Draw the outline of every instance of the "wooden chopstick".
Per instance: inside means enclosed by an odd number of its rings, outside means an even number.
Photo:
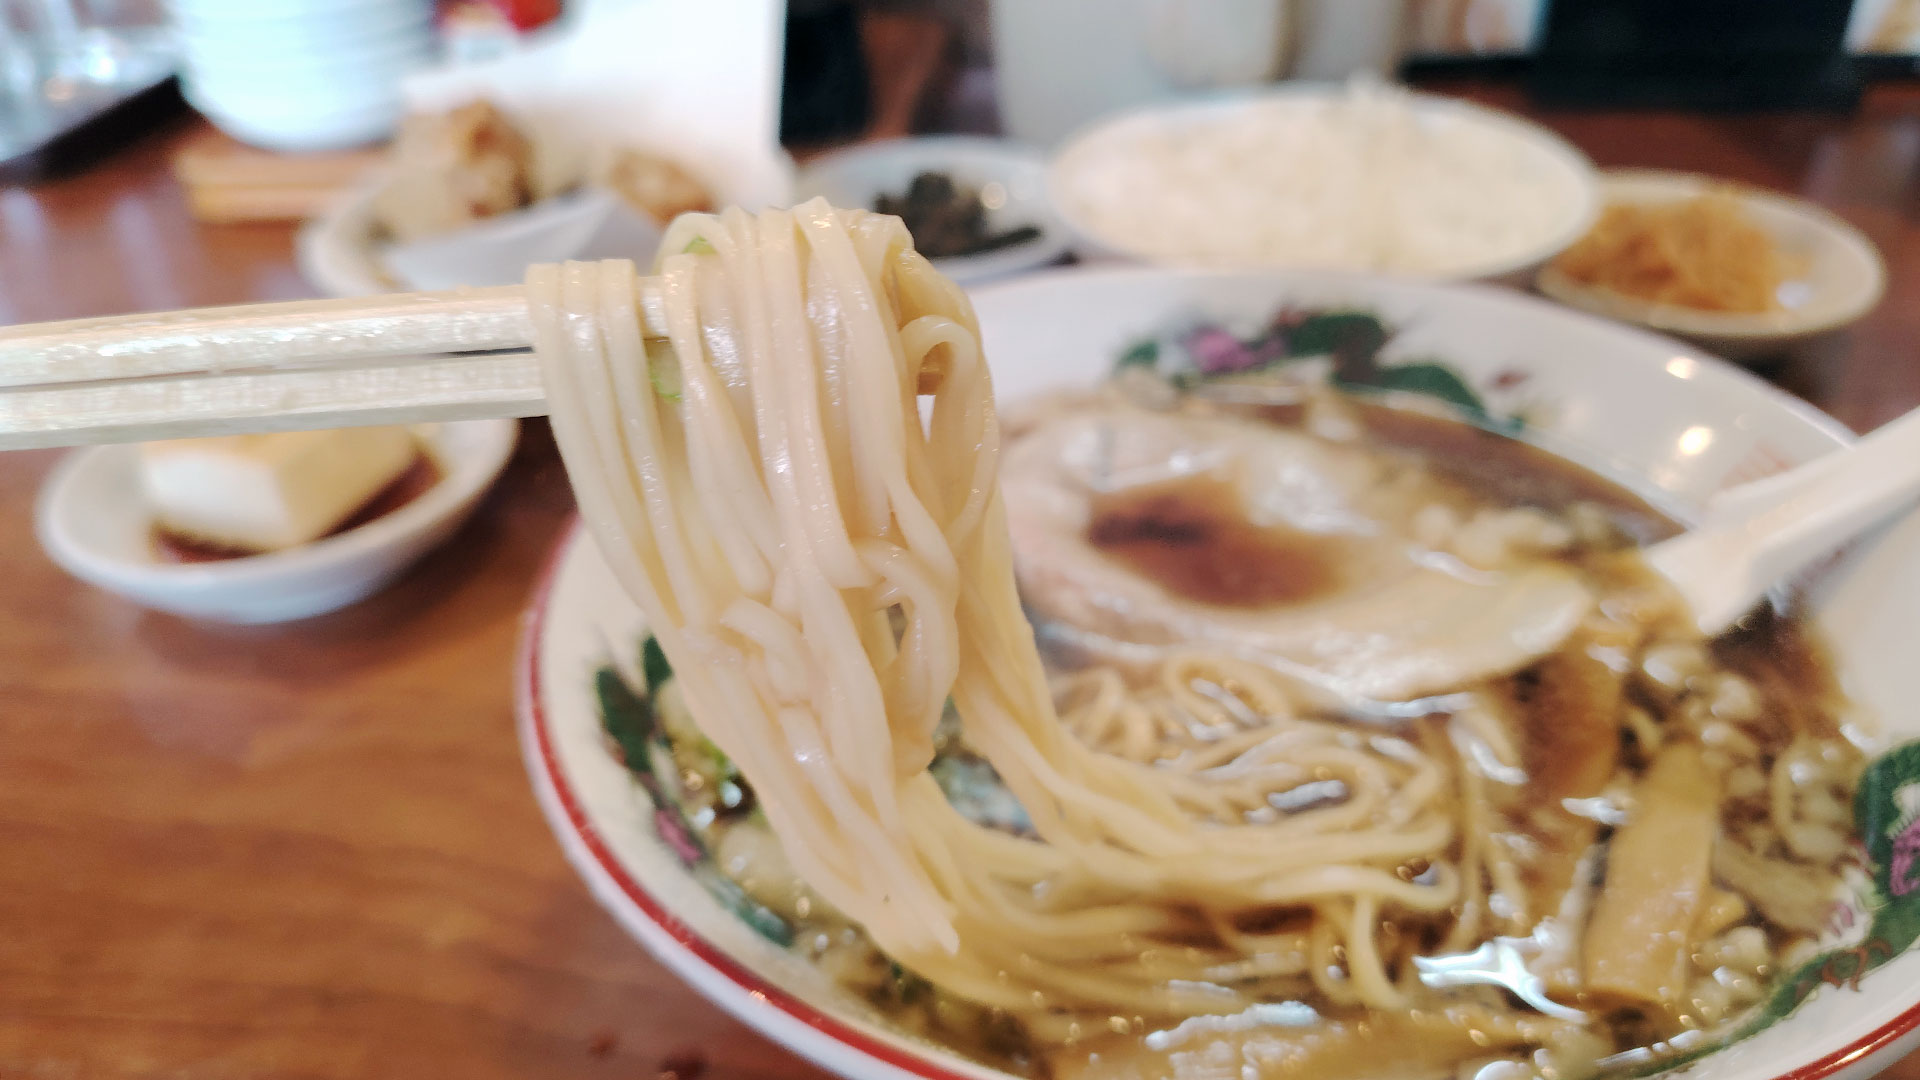
[[[531,348],[533,337],[528,304],[522,286],[500,287],[210,308],[0,327],[0,387],[63,385],[168,376],[290,370],[308,367],[359,367],[400,357]],[[663,302],[652,279],[641,278],[640,306],[647,337],[666,337]]]
[[[296,429],[542,414],[546,409],[527,300],[520,286],[250,305],[0,327],[0,450]],[[653,279],[641,278],[639,304],[647,337],[665,337],[663,303]]]
[[[199,309],[0,328],[0,450],[333,427],[537,415],[547,411],[540,368],[531,351],[533,333],[528,302],[521,286]],[[646,338],[665,338],[667,321],[657,279],[639,278],[638,305]],[[936,353],[917,373],[921,393],[932,393],[945,374],[944,358]]]
[[[541,370],[531,351],[521,351],[452,359],[426,359],[405,365],[354,369],[272,371],[24,389],[0,390],[0,450],[355,426],[539,415],[547,412]]]

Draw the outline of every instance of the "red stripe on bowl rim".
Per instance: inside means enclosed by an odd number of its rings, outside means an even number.
[[[543,704],[540,644],[560,566],[574,542],[585,535],[577,517],[556,543],[546,559],[534,597],[524,620],[516,664],[521,692],[517,695],[525,727],[533,733],[535,753],[528,756],[552,789],[573,834],[603,872],[644,917],[703,964],[750,995],[853,1050],[881,1063],[928,1080],[978,1080],[884,1041],[798,999],[769,982],[695,932],[629,875],[600,838],[585,812],[584,805],[559,766]],[[562,824],[548,815],[550,824],[558,831]],[[760,1032],[778,1042],[771,1032]]]
[[[563,809],[572,832],[598,866],[647,920],[713,971],[752,996],[868,1058],[928,1080],[976,1080],[860,1030],[784,992],[694,932],[632,878],[602,842],[558,764],[541,700],[542,678],[539,651],[550,602],[564,558],[584,533],[577,516],[547,555],[532,602],[524,619],[516,664],[523,723],[533,732],[537,758],[529,754],[529,765],[537,765]],[[1803,1066],[1773,1076],[1771,1080],[1824,1080],[1885,1050],[1920,1028],[1920,1001],[1874,1031]],[[562,824],[548,816],[556,832]],[[760,1032],[779,1043],[771,1032]]]

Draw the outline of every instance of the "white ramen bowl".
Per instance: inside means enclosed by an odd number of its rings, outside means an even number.
[[[1322,274],[1173,272],[1143,268],[1082,269],[1028,277],[972,293],[998,393],[1003,401],[1102,379],[1129,346],[1199,317],[1255,325],[1280,307],[1369,308],[1398,330],[1382,357],[1443,361],[1494,411],[1527,416],[1526,436],[1685,515],[1720,488],[1834,452],[1852,439],[1845,427],[1746,373],[1670,340],[1504,290]],[[1003,1080],[1005,1075],[893,1027],[875,1009],[753,930],[705,888],[656,833],[650,802],[606,747],[595,702],[593,672],[612,663],[631,669],[642,623],[587,537],[577,530],[559,546],[538,591],[520,656],[518,698],[523,748],[537,794],[567,854],[598,898],[630,933],[703,994],[746,1023],[826,1068],[855,1080],[914,1078]],[[1687,1075],[1705,1080],[1857,1080],[1920,1041],[1920,953],[1857,940],[1882,925],[1863,917],[1841,936],[1851,953],[1883,960],[1857,988],[1822,986],[1785,1019],[1692,1065]],[[1920,626],[1920,515],[1882,532],[1826,577],[1814,594],[1817,623],[1835,649],[1846,690],[1888,746],[1920,734],[1920,671],[1907,656]],[[1892,883],[1892,903],[1920,926],[1919,878]],[[1920,778],[1885,801],[1920,805]],[[1901,836],[1920,841],[1920,823]]]

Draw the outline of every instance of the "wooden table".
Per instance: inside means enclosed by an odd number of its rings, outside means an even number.
[[[0,455],[0,864],[0,1078],[313,1078],[816,1077],[819,1073],[722,1016],[654,963],[597,908],[562,859],[530,796],[511,725],[509,665],[534,573],[572,508],[545,429],[534,424],[501,486],[461,537],[381,596],[336,615],[282,628],[220,629],[143,611],[70,580],[45,560],[31,534],[32,497],[54,454]],[[1815,197],[1864,229],[1888,256],[1892,290],[1873,318],[1780,373],[1784,382],[1856,426],[1872,426],[1920,401],[1920,90],[1880,89],[1855,118],[1593,113],[1544,117],[1601,162],[1703,169]],[[159,135],[87,175],[29,191],[0,191],[0,322],[304,295],[285,228],[193,226],[164,165],[185,129]],[[1510,107],[1521,102],[1511,90],[1474,84],[1459,89]],[[1920,1078],[1920,1058],[1896,1070]]]

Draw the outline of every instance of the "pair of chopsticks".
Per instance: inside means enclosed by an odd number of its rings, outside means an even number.
[[[522,286],[252,305],[0,327],[0,449],[9,449],[347,426],[539,415],[546,410],[528,303]],[[648,338],[666,337],[663,304],[651,278],[640,278],[639,306]]]

